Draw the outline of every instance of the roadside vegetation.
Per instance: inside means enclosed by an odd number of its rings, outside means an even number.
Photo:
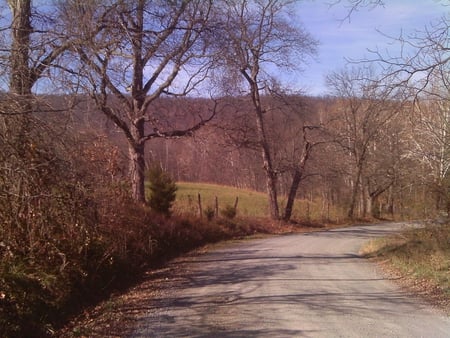
[[[1,220],[3,225],[1,229],[0,253],[3,257],[0,266],[0,337],[39,337],[52,336],[70,317],[86,307],[108,297],[114,291],[120,290],[136,283],[145,271],[162,265],[170,259],[206,244],[228,239],[264,233],[269,234],[292,231],[292,227],[280,223],[257,218],[251,219],[238,216],[220,215],[211,219],[193,214],[176,212],[169,217],[163,196],[168,191],[173,192],[174,184],[169,180],[163,184],[158,198],[148,185],[149,201],[156,200],[163,203],[144,205],[135,202],[126,192],[127,186],[111,177],[106,169],[102,176],[97,168],[100,163],[106,163],[97,157],[106,150],[106,145],[94,140],[95,149],[86,148],[80,153],[94,162],[83,162],[83,155],[72,158],[58,154],[34,140],[33,154],[35,166],[27,168],[25,164],[18,162],[17,149],[2,142],[4,153],[3,163],[12,163],[3,169],[0,185]],[[240,196],[260,194],[253,192],[239,193],[239,189],[202,185],[225,202],[230,191]],[[38,184],[51,177],[52,184],[45,190]],[[92,182],[101,183],[101,188],[91,189]],[[69,160],[77,162],[77,170],[71,166]],[[65,171],[58,171],[59,165],[65,165]],[[170,201],[173,197],[171,192],[166,198]],[[46,157],[37,156],[45,153]]]
[[[432,294],[439,303],[450,307],[450,224],[436,224],[432,223],[423,228],[411,230],[398,234],[383,238],[374,239],[365,246],[362,250],[366,257],[374,258],[378,261],[384,263],[391,272],[395,273],[405,279],[407,283],[417,288],[428,295]]]

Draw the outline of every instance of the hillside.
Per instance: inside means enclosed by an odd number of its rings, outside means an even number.
[[[251,190],[234,188],[229,186],[213,184],[185,182],[178,182],[177,198],[174,207],[174,211],[178,213],[190,213],[194,214],[198,213],[198,196],[200,195],[201,202],[203,210],[215,208],[215,202],[217,197],[219,211],[229,207],[233,207],[238,199],[237,208],[237,216],[265,217],[267,210],[267,196],[263,193]]]
[[[219,216],[224,209],[235,206],[237,197],[237,217],[251,217],[262,218],[267,217],[268,213],[267,195],[265,193],[247,189],[241,189],[229,186],[207,183],[183,182],[177,182],[177,197],[173,207],[174,214],[182,214],[199,215],[198,197],[200,194],[201,205],[203,213],[202,217],[205,217],[205,211],[209,209],[214,211],[216,198],[217,196]],[[344,219],[343,215],[343,211],[329,205],[323,203],[320,199],[312,200],[299,198],[295,200],[293,215],[293,222],[338,223]],[[285,202],[285,197],[280,198],[280,206],[283,211]]]

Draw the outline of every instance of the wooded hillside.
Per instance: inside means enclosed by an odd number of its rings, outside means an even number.
[[[420,129],[419,121],[428,121],[422,128],[434,126],[435,133],[444,127],[443,116],[435,112],[433,102],[424,103],[419,117],[410,102],[366,102],[356,99],[352,103],[347,98],[291,96],[280,102],[265,96],[271,109],[265,113],[268,125],[270,143],[278,176],[278,188],[281,195],[285,197],[289,194],[294,174],[299,162],[305,154],[307,143],[309,153],[302,172],[297,198],[321,202],[324,208],[334,207],[342,211],[342,218],[348,214],[354,192],[355,196],[354,217],[428,217],[439,211],[446,211],[445,179],[439,178],[439,171],[445,159],[437,156],[445,145],[438,142],[437,136]],[[157,163],[177,181],[208,182],[265,192],[264,174],[260,161],[254,122],[249,116],[245,97],[239,98],[225,98],[217,101],[218,115],[202,129],[185,138],[159,139],[152,141],[145,153],[147,163]],[[74,114],[77,129],[107,140],[115,147],[121,165],[117,167],[118,173],[126,174],[127,153],[123,138],[113,125],[92,107],[80,109]],[[212,101],[198,98],[165,99],[159,103],[158,110],[165,113],[161,123],[173,126],[191,124],[198,112],[207,110]],[[359,110],[352,111],[348,106],[357,103]],[[361,175],[355,192],[358,168]],[[360,152],[365,152],[361,159],[356,157]]]

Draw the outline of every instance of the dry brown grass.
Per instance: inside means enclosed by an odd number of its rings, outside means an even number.
[[[376,259],[381,265],[386,272],[397,277],[403,285],[424,296],[445,309],[450,312],[450,225],[431,224],[424,228],[411,230],[403,233],[384,238],[375,239],[367,244],[362,251],[366,256]]]

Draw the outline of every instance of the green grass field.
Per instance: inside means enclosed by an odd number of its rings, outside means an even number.
[[[200,194],[203,212],[208,208],[214,209],[215,205],[215,197],[218,199],[219,212],[228,206],[233,206],[238,197],[237,216],[242,217],[269,217],[267,197],[266,193],[220,185],[203,183],[177,182],[177,197],[173,209],[174,212],[180,214],[191,214],[198,215],[198,195]],[[332,207],[329,208],[320,201],[311,201],[298,199],[295,203],[292,219],[306,221],[320,222],[327,221],[338,221],[344,217],[343,211],[339,211]],[[279,200],[281,213],[285,204],[285,200],[282,196]]]
[[[202,183],[177,182],[177,197],[173,208],[174,212],[182,214],[185,213],[198,214],[198,195],[200,194],[202,209],[205,210],[209,208],[215,209],[215,199],[217,196],[219,210],[222,210],[228,206],[234,206],[236,198],[238,198],[237,212],[239,216],[262,217],[266,216],[268,207],[266,194],[259,192],[234,188],[233,187]]]

